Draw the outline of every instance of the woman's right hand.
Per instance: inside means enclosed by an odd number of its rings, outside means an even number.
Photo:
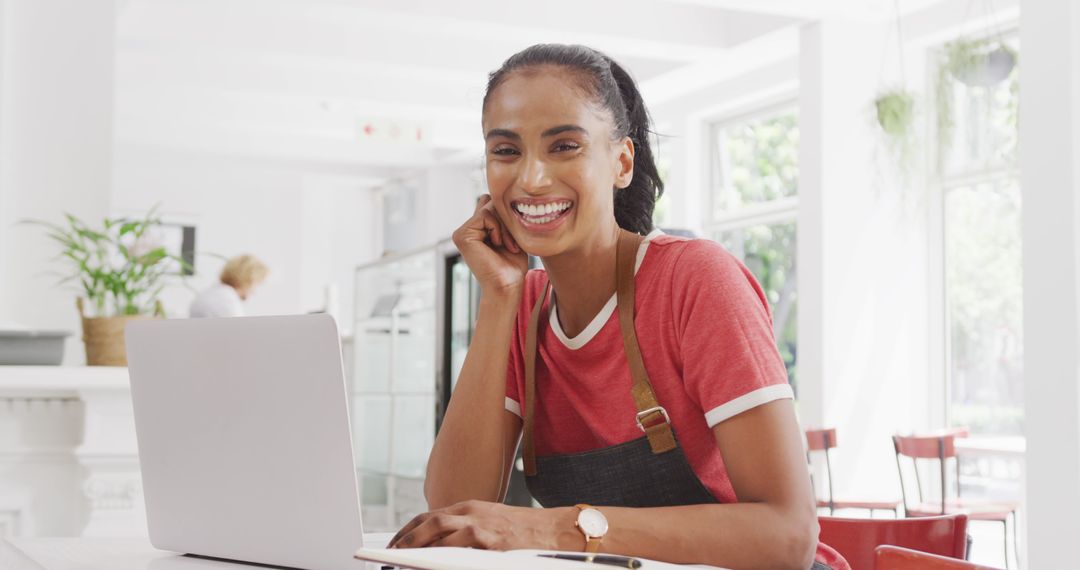
[[[490,195],[486,194],[479,199],[473,216],[454,232],[452,238],[466,263],[479,282],[481,289],[487,294],[517,294],[521,292],[528,269],[528,255],[521,249],[503,223],[499,218]]]

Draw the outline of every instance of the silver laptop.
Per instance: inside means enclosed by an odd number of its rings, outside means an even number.
[[[137,321],[128,325],[125,335],[150,542],[158,549],[219,558],[309,569],[358,568],[352,553],[362,545],[362,528],[338,331],[334,320],[326,315]]]

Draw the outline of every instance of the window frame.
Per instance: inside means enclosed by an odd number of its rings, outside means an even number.
[[[945,204],[948,193],[957,189],[984,184],[997,184],[1004,180],[1013,179],[1019,187],[1021,181],[1019,163],[1009,164],[1004,162],[950,173],[941,168],[941,151],[935,125],[937,109],[934,94],[937,88],[938,54],[951,39],[929,46],[926,52],[926,84],[930,86],[924,98],[924,104],[934,112],[928,114],[926,176],[928,192],[928,235],[930,332],[928,336],[930,361],[930,383],[928,408],[931,422],[941,429],[951,426],[953,419],[952,389],[953,385],[951,360],[952,350],[951,311],[947,270]],[[1002,38],[1016,37],[1019,33],[1018,21],[1013,20],[993,34]]]
[[[702,222],[702,229],[707,237],[716,233],[738,229],[761,224],[772,224],[794,221],[798,219],[798,188],[795,196],[786,197],[750,205],[733,212],[727,212],[719,216],[714,216],[718,194],[722,187],[724,167],[720,163],[722,152],[719,142],[719,131],[733,124],[750,121],[779,114],[786,110],[792,110],[797,116],[799,111],[798,93],[786,93],[772,101],[746,109],[716,116],[707,120],[705,128],[707,160],[705,210]]]

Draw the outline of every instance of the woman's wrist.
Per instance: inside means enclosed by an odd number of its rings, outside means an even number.
[[[516,315],[517,309],[520,303],[523,293],[523,284],[519,285],[500,288],[495,288],[483,289],[479,301],[479,310],[486,308],[490,310],[501,311],[509,310]]]
[[[585,543],[584,535],[578,530],[576,523],[579,510],[575,506],[544,509],[550,513],[551,519],[552,539],[554,545],[552,549],[564,551],[583,551]]]

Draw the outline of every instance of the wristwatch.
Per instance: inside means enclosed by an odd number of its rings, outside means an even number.
[[[599,552],[601,542],[609,527],[606,517],[597,509],[585,504],[577,504],[576,506],[579,510],[578,516],[575,525],[582,533],[585,537],[585,552],[591,553],[595,553]]]

